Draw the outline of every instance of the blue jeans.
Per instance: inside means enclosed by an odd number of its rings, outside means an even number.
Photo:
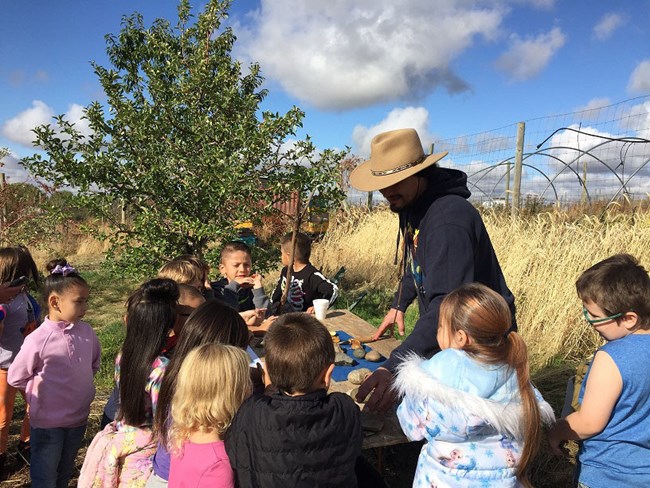
[[[73,428],[54,428],[44,429],[31,427],[30,432],[30,453],[31,457],[30,464],[31,488],[67,488],[69,480],[74,469],[76,456],[85,435],[86,425]]]

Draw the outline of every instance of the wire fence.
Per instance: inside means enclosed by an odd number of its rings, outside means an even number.
[[[442,166],[460,169],[468,174],[468,182],[474,202],[486,206],[511,205],[514,197],[518,202],[532,200],[539,203],[573,204],[580,202],[587,204],[605,201],[610,203],[619,199],[636,201],[650,198],[650,94],[614,104],[597,106],[574,112],[538,118],[475,134],[434,141],[432,149],[436,152],[449,151],[449,156],[441,161]],[[521,137],[521,181],[519,187],[515,179],[517,138],[519,127]]]

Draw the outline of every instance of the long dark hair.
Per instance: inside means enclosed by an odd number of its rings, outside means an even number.
[[[127,300],[126,338],[122,347],[120,366],[120,408],[117,418],[132,426],[141,426],[146,422],[147,396],[145,389],[152,368],[152,363],[159,354],[176,319],[176,304],[179,297],[178,285],[170,279],[153,279],[141,285]]]
[[[441,303],[439,317],[439,327],[445,325],[449,327],[452,334],[462,329],[472,340],[463,347],[468,354],[480,361],[491,364],[505,364],[516,371],[524,416],[524,447],[516,469],[516,477],[525,486],[531,486],[527,476],[528,468],[538,449],[541,436],[541,414],[530,379],[527,348],[523,339],[518,333],[511,331],[512,315],[507,303],[503,297],[488,287],[478,283],[463,284],[447,295]]]
[[[174,393],[176,389],[177,378],[183,361],[190,351],[202,345],[215,343],[234,346],[245,349],[249,342],[249,331],[242,317],[232,308],[217,300],[212,300],[201,305],[190,315],[181,332],[171,360],[166,370],[159,395],[154,420],[154,434],[159,436],[160,441],[164,446],[168,445],[167,426],[171,411],[171,405]]]
[[[33,279],[36,286],[40,286],[39,279],[39,275],[37,267],[28,249],[23,246],[10,247],[0,248],[0,283],[9,282],[22,276],[25,276]]]

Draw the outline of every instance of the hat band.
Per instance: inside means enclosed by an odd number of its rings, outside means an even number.
[[[427,156],[423,155],[422,157],[415,161],[407,163],[403,165],[396,168],[382,171],[371,170],[372,176],[385,176],[393,174],[408,169],[421,163],[425,160]]]

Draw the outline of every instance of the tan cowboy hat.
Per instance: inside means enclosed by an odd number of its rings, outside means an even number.
[[[384,189],[401,181],[436,163],[448,154],[447,152],[425,155],[420,139],[415,129],[409,128],[383,132],[372,138],[370,159],[359,165],[350,175],[350,184],[355,188],[362,191],[371,191]]]

